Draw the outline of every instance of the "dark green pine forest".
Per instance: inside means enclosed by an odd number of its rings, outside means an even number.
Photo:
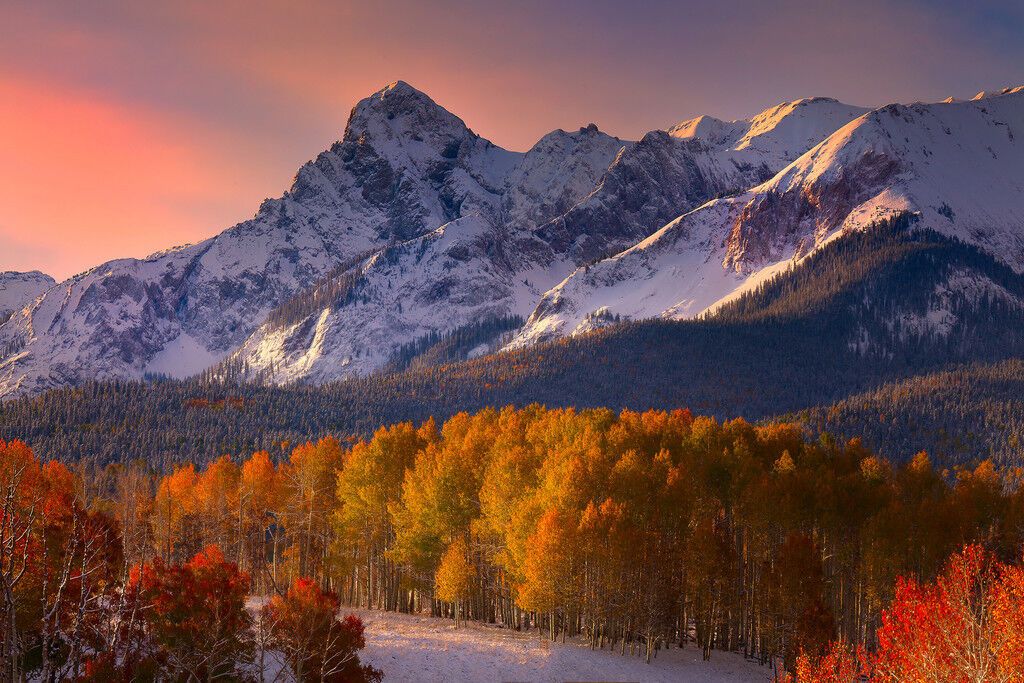
[[[1024,278],[981,250],[934,232],[917,229],[911,216],[904,216],[834,241],[795,268],[700,320],[615,323],[589,334],[520,350],[467,359],[470,351],[495,342],[522,322],[515,318],[481,321],[472,327],[422,339],[399,349],[386,372],[323,386],[266,386],[230,363],[186,381],[94,382],[0,404],[0,439],[25,439],[42,458],[93,459],[97,464],[143,459],[158,467],[185,461],[206,462],[224,453],[244,457],[261,448],[278,454],[289,445],[331,434],[344,438],[368,437],[378,426],[408,420],[440,419],[489,406],[544,404],[550,407],[685,408],[723,420],[741,416],[752,421],[783,418],[803,423],[810,435],[862,436],[869,447],[898,462],[923,449],[942,465],[969,464],[988,458],[1004,464],[1021,462],[1024,371]],[[338,275],[306,298],[354,297],[353,283]],[[312,304],[301,297],[287,303],[274,319],[292,320]]]

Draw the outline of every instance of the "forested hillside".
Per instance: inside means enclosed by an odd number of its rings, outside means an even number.
[[[687,408],[724,419],[740,416],[754,420],[832,404],[894,382],[972,362],[996,362],[1024,356],[1024,278],[977,249],[930,232],[916,231],[907,217],[837,240],[790,272],[723,307],[717,315],[703,320],[626,323],[527,349],[434,366],[429,361],[462,355],[505,323],[499,320],[448,338],[427,339],[404,350],[394,361],[409,369],[320,386],[265,387],[241,381],[241,368],[226,367],[188,381],[86,383],[82,386],[9,401],[0,406],[0,437],[27,439],[42,455],[64,458],[96,457],[101,462],[142,458],[157,463],[211,460],[222,453],[239,454],[324,435],[366,436],[382,424],[405,420],[443,419],[459,411],[502,405],[529,405],[629,408]],[[910,420],[894,419],[889,406],[873,415],[868,407],[855,424],[809,417],[815,427],[865,435],[889,456],[901,460],[940,442],[932,435],[918,446]],[[1006,425],[987,420],[969,423],[963,408],[964,421],[948,424],[950,439],[980,438],[978,451],[966,439],[964,447],[938,449],[936,457],[961,461],[1008,453]],[[971,402],[982,411],[993,384],[976,385]],[[867,423],[881,416],[890,427],[884,433]],[[899,402],[910,414],[931,408]]]
[[[987,458],[1004,465],[1020,465],[1024,460],[1024,361],[1017,359],[999,363],[971,365],[914,377],[846,398],[832,405],[802,411],[790,417],[805,422],[812,431],[828,431],[838,435],[861,435],[866,443],[886,455],[910,452],[915,449],[927,450],[939,462],[956,462]]]

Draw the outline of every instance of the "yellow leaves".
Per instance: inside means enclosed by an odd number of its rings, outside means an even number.
[[[390,507],[397,533],[394,556],[424,570],[432,569],[439,562],[444,540],[467,533],[473,521],[479,517],[481,506],[479,498],[485,469],[498,435],[498,412],[487,409],[472,417],[464,413],[458,414],[446,422],[441,431],[442,441],[429,443],[416,455],[413,467],[405,474],[401,499]]]
[[[462,602],[469,598],[476,575],[476,571],[469,561],[469,548],[464,538],[460,536],[449,545],[442,558],[435,576],[435,589],[437,598],[443,601],[455,603]]]
[[[154,501],[152,521],[153,537],[157,552],[166,560],[171,560],[176,544],[181,540],[184,523],[187,516],[194,511],[196,502],[195,494],[198,478],[193,464],[177,468],[172,474],[162,478]]]
[[[195,491],[195,504],[197,509],[209,515],[220,515],[230,508],[234,508],[237,500],[240,471],[238,467],[227,454],[207,466],[201,475],[197,479]]]
[[[308,442],[296,447],[291,454],[287,474],[296,486],[304,490],[304,495],[312,495],[312,493],[334,488],[335,472],[342,467],[342,451],[340,443],[333,436],[328,436],[316,443]]]
[[[773,468],[776,473],[781,474],[786,474],[792,472],[797,468],[788,450],[784,450],[779,458],[775,462]]]
[[[879,482],[885,480],[889,472],[889,468],[886,463],[874,456],[869,456],[861,460],[859,465],[861,474],[867,481],[874,482]]]
[[[413,464],[417,453],[427,442],[426,438],[436,433],[436,427],[428,422],[418,430],[410,423],[402,423],[379,429],[369,443],[357,443],[347,455],[344,468],[338,473],[336,492],[339,505],[336,515],[337,530],[346,541],[365,552],[372,546],[383,546],[392,532],[391,519],[387,505],[399,499],[406,472]]]
[[[573,592],[573,553],[576,547],[575,532],[578,524],[571,514],[555,509],[550,509],[540,518],[535,532],[530,536],[523,568],[524,579],[519,588],[517,602],[523,609],[541,612],[550,612],[567,605]]]
[[[916,474],[926,474],[932,472],[932,463],[926,451],[920,451],[913,457],[908,467],[910,471]]]
[[[176,515],[182,515],[192,511],[195,504],[196,486],[198,479],[193,463],[178,468],[170,475],[163,478],[157,491],[155,505],[156,509],[166,509]]]
[[[244,502],[246,509],[254,511],[256,515],[263,516],[266,512],[278,510],[281,500],[281,482],[276,469],[267,451],[260,451],[255,453],[242,465],[239,477],[239,483],[240,495]]]

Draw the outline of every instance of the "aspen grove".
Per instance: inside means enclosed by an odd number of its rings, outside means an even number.
[[[341,605],[495,623],[511,629],[536,629],[548,639],[582,638],[591,646],[649,659],[666,647],[696,646],[706,659],[724,649],[794,672],[847,651],[874,652],[894,638],[892,602],[941,575],[950,558],[970,543],[1007,567],[1018,562],[1024,538],[1024,490],[1018,470],[999,471],[987,460],[973,467],[941,472],[922,452],[898,466],[870,452],[857,440],[810,439],[798,425],[716,421],[687,412],[550,409],[534,406],[458,414],[445,422],[401,423],[381,428],[368,440],[333,438],[257,452],[240,461],[226,455],[200,470],[190,463],[161,473],[140,462],[99,467],[35,462],[30,449],[19,441],[0,445],[4,492],[2,631],[5,667],[29,657],[86,658],[92,645],[69,634],[72,623],[46,611],[73,593],[84,606],[80,617],[98,620],[130,583],[128,567],[183,567],[212,555],[245,577],[249,594],[277,596],[271,603],[282,615],[285,596],[334,595]],[[310,666],[302,652],[281,646],[296,667]],[[44,492],[31,503],[17,492],[38,484]],[[101,638],[100,622],[89,633]]]

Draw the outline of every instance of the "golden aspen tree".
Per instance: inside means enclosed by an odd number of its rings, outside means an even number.
[[[457,628],[464,609],[464,605],[470,597],[475,576],[475,570],[468,558],[470,550],[464,538],[459,537],[450,544],[443,555],[435,576],[435,590],[437,598],[442,601],[453,604],[452,614]]]
[[[241,518],[239,495],[240,469],[228,455],[224,455],[206,466],[197,478],[194,505],[202,537],[202,545],[216,545],[227,556],[237,561],[239,555],[238,542],[240,534]]]
[[[178,468],[172,473],[162,478],[156,492],[151,519],[154,547],[158,555],[165,562],[179,561],[194,554],[201,546],[195,535],[194,518],[196,484],[198,480],[194,465],[190,464]]]
[[[332,537],[331,516],[337,505],[336,494],[337,472],[342,466],[342,451],[340,443],[333,437],[326,437],[315,443],[306,443],[293,449],[289,461],[281,468],[286,494],[284,518],[292,543],[286,552],[292,561],[293,578],[308,577],[324,581],[323,570]]]
[[[389,508],[399,502],[406,473],[414,464],[417,453],[437,436],[432,423],[418,430],[410,423],[401,423],[377,431],[369,442],[356,444],[346,456],[343,469],[338,473],[336,493],[338,504],[335,519],[339,546],[334,552],[338,569],[350,574],[349,600],[389,609],[398,609],[400,585],[393,561],[388,555],[394,545],[395,534]]]
[[[281,522],[283,499],[282,479],[266,451],[258,451],[244,462],[240,470],[238,500],[240,520],[240,555],[239,566],[249,572],[257,586],[264,586],[268,575],[271,584],[276,587],[278,561],[283,541],[283,530]]]

